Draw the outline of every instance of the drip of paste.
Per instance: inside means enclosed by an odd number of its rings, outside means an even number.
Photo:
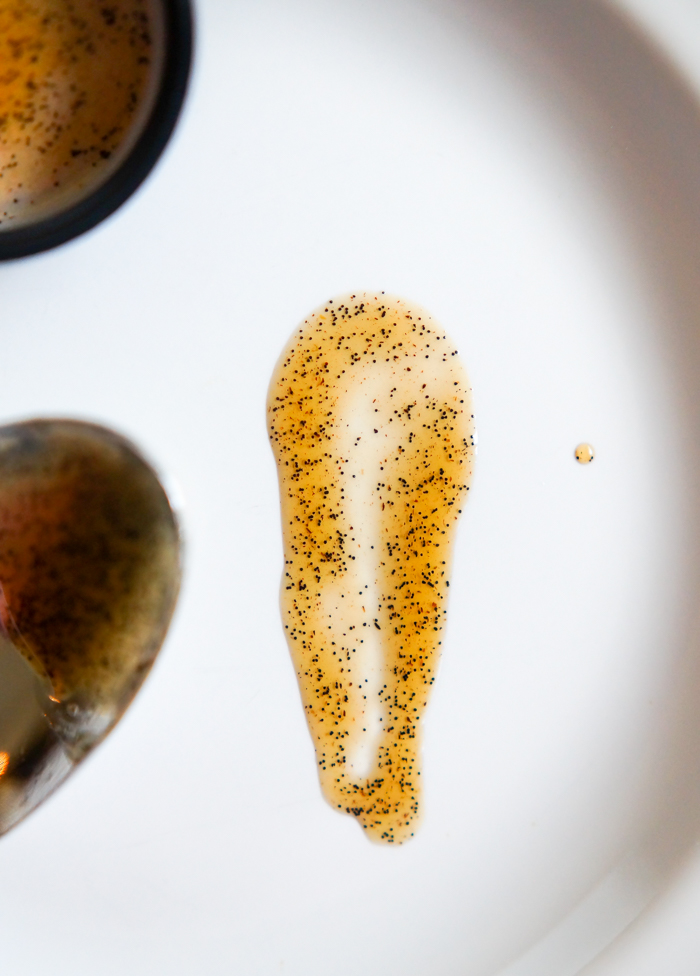
[[[333,807],[355,817],[373,840],[399,844],[413,835],[421,815],[420,729],[438,663],[445,626],[452,549],[456,525],[469,491],[475,439],[469,382],[454,346],[424,309],[385,295],[360,294],[333,300],[311,314],[292,337],[274,372],[268,398],[269,433],[279,472],[285,562],[281,594],[283,621],[317,758],[322,791]]]

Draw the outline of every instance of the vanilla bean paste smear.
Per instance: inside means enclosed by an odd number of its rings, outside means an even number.
[[[373,840],[399,844],[413,835],[421,817],[420,729],[436,670],[445,629],[452,549],[457,521],[467,497],[472,473],[475,434],[469,382],[453,344],[426,311],[403,300],[370,293],[340,297],[316,310],[293,335],[275,370],[268,397],[269,433],[279,472],[285,563],[281,594],[283,621],[316,754],[323,793],[334,808],[354,816]]]

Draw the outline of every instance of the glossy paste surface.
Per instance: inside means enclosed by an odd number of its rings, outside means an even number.
[[[582,464],[587,464],[593,461],[595,457],[595,452],[593,446],[587,443],[581,443],[576,448],[574,454],[577,461]]]
[[[284,625],[316,751],[323,794],[335,808],[355,816],[373,840],[399,844],[413,835],[421,814],[420,730],[444,637],[452,546],[456,525],[469,490],[475,439],[470,386],[454,345],[423,309],[380,293],[345,296],[315,310],[293,336],[275,371],[268,399],[269,432],[279,471],[285,560],[281,597]]]

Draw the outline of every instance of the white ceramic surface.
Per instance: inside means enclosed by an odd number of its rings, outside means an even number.
[[[686,86],[632,22],[593,0],[204,0],[200,7],[198,65],[186,115],[165,160],[131,203],[94,233],[54,253],[0,267],[0,416],[78,415],[115,426],[139,443],[179,486],[188,546],[185,586],[173,631],[140,697],[109,741],[49,803],[0,843],[0,907],[3,971],[14,976],[201,974],[575,976],[672,881],[699,834],[700,668],[696,613],[699,589],[700,115]],[[265,390],[277,355],[293,327],[322,300],[350,289],[385,289],[422,303],[457,340],[474,387],[480,445],[475,485],[460,528],[448,636],[425,739],[426,819],[418,837],[401,849],[379,849],[323,802],[276,605],[282,554],[275,471],[265,432]],[[626,976],[634,945],[600,958],[594,976]],[[572,451],[584,439],[598,451],[592,466],[577,465]]]

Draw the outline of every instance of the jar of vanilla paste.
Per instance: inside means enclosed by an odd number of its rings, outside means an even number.
[[[19,257],[52,248],[90,229],[118,208],[149,174],[173,131],[185,96],[192,54],[192,19],[189,0],[8,0],[0,6],[0,259]]]

